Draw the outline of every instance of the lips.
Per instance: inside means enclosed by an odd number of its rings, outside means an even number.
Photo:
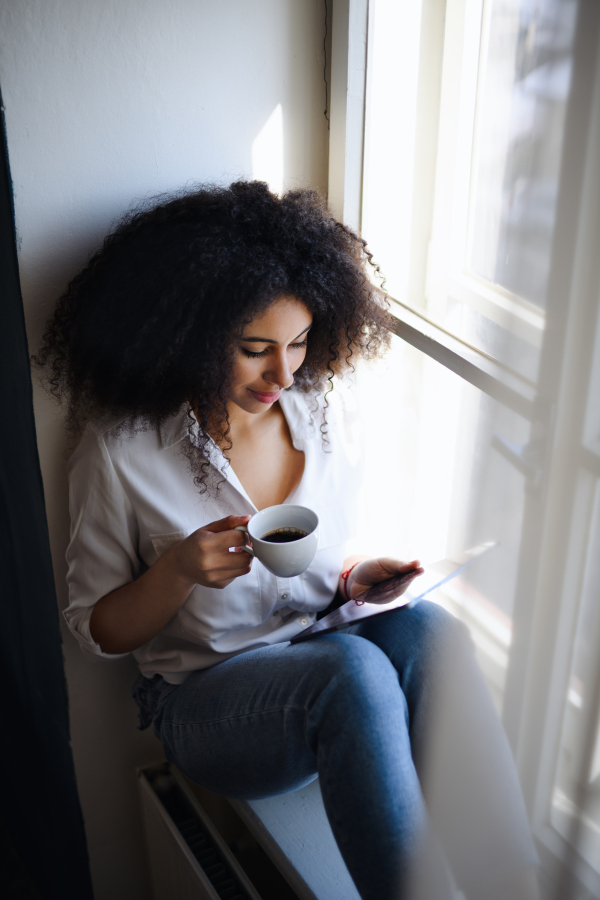
[[[268,404],[273,403],[278,400],[281,394],[281,390],[273,392],[258,392],[251,389],[248,389],[253,396],[258,400],[263,403]]]

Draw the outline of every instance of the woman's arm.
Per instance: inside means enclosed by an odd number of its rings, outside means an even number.
[[[142,646],[156,636],[182,607],[196,584],[222,589],[236,578],[250,571],[252,558],[240,548],[246,541],[245,533],[234,530],[235,526],[248,523],[250,516],[229,516],[197,530],[187,538],[170,548],[138,579],[115,590],[101,598],[95,605],[90,620],[90,630],[93,640],[99,644],[103,652],[111,654],[127,653]],[[228,552],[231,547],[237,548],[235,553]]]

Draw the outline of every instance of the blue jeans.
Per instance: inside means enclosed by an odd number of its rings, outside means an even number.
[[[171,762],[206,789],[234,798],[260,798],[296,790],[319,776],[324,804],[336,841],[361,896],[367,900],[396,900],[407,897],[447,900],[452,896],[447,863],[464,894],[476,900],[536,860],[513,762],[502,728],[474,657],[466,628],[436,604],[426,601],[369,619],[342,633],[325,635],[299,645],[278,644],[245,652],[213,667],[195,672],[180,686],[169,685],[159,676],[138,679],[134,692]]]

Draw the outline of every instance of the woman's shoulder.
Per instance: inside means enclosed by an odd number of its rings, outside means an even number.
[[[129,418],[104,415],[95,418],[88,421],[83,431],[78,445],[71,458],[72,462],[82,458],[103,457],[109,451],[116,452],[127,441],[140,440],[140,435]]]
[[[190,421],[187,410],[182,407],[177,413],[158,425],[137,422],[130,416],[116,416],[104,415],[96,417],[88,422],[82,434],[81,439],[71,458],[71,466],[81,461],[114,463],[124,459],[148,457],[178,442],[189,433]]]

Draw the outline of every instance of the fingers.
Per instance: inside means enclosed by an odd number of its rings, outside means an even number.
[[[248,545],[248,536],[245,532],[233,531],[229,531],[220,534],[212,540],[214,547],[218,549],[227,550],[230,548],[234,548],[239,551],[243,552],[242,548],[246,545]]]
[[[250,573],[253,558],[243,550],[248,540],[247,532],[235,530],[236,526],[244,525],[251,519],[249,515],[240,516],[232,515],[211,523],[196,530],[182,545],[188,547],[186,563],[197,583],[207,587],[223,588],[237,577]]]
[[[392,574],[408,572],[414,570],[418,570],[423,571],[418,559],[408,562],[404,562],[396,559],[383,557],[385,558],[378,558],[376,561],[381,567]]]
[[[239,577],[250,573],[251,569],[252,559],[249,555],[245,554],[242,558],[233,554],[228,554],[231,561],[230,563],[228,559],[226,564],[220,564],[209,571],[205,573],[204,577],[201,582],[204,586],[218,588],[220,589],[226,586]]]
[[[413,569],[418,568],[420,564],[419,560],[413,560],[408,562],[402,561],[395,559],[386,558],[381,562],[385,562],[390,568],[393,568],[397,571],[409,571]]]
[[[246,532],[235,530],[236,526],[241,524],[245,525],[251,517],[249,516],[234,516],[232,515],[216,521],[199,529],[196,534],[200,539],[203,535],[210,536],[209,544],[215,551],[226,551],[230,548],[235,547],[241,548],[248,543],[248,537]]]
[[[251,561],[248,556],[249,562],[241,566],[231,566],[219,568],[210,572],[210,580],[213,582],[218,582],[224,580],[232,581],[236,578],[250,573],[251,569]]]
[[[415,569],[413,570],[421,569],[421,571],[424,571],[419,560],[415,558],[415,560],[406,563],[398,562],[398,572],[405,572]]]
[[[219,520],[218,520],[203,527],[203,530],[215,533],[224,532],[232,530],[239,525],[245,525],[251,517],[250,515],[239,516],[235,515],[231,515]],[[235,532],[238,534],[244,534],[241,532]]]
[[[232,548],[227,546],[221,549],[213,548],[213,552],[212,556],[213,562],[213,568],[217,569],[232,570],[245,569],[251,565],[253,559],[253,555],[242,547],[238,546]]]
[[[409,573],[413,573],[415,577],[424,573],[424,568],[420,564],[419,560],[415,560],[410,563],[403,564],[398,566],[397,572],[400,574]]]

